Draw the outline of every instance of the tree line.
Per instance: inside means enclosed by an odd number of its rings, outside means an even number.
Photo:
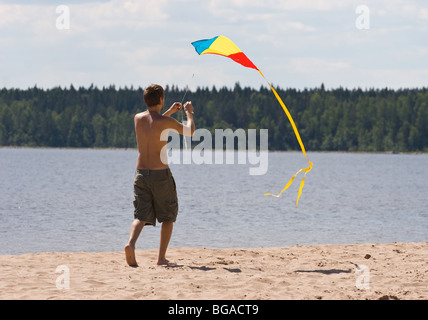
[[[307,89],[276,89],[292,115],[307,150],[314,151],[359,151],[428,152],[428,88],[395,90],[389,89],[349,89],[341,88],[326,90],[322,84],[319,88]],[[136,113],[146,110],[142,96],[143,88],[118,88],[111,86],[100,89],[94,86],[76,88],[72,85],[67,88],[42,89],[35,87],[26,89],[4,88],[0,90],[0,146],[71,147],[136,148],[133,118]],[[195,108],[194,118],[197,128],[205,128],[214,133],[214,129],[269,129],[269,150],[300,150],[288,119],[269,88],[263,86],[259,89],[243,87],[236,83],[234,88],[201,87],[188,92],[175,86],[165,86],[165,110],[175,101],[180,101],[186,94],[186,100],[191,100]],[[183,115],[182,111],[174,115],[180,122]]]

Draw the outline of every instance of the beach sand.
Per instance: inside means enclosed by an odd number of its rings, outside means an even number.
[[[132,268],[126,265],[124,252],[73,253],[57,252],[0,256],[0,299],[201,299],[205,300],[240,299],[428,299],[428,242],[418,243],[363,244],[337,245],[300,245],[278,248],[238,249],[170,248],[166,257],[177,262],[175,267],[156,266],[157,250],[136,250],[136,256],[140,267]]]

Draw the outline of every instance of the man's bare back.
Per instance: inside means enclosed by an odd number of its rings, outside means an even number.
[[[154,170],[167,168],[169,164],[161,162],[165,155],[161,155],[162,150],[168,141],[161,141],[161,135],[164,130],[169,128],[170,122],[166,117],[156,112],[150,112],[149,110],[135,115],[135,128],[139,153],[137,160],[137,169],[154,169]]]
[[[153,170],[164,169],[168,167],[166,151],[165,147],[167,143],[166,137],[161,135],[170,130],[174,130],[181,134],[185,133],[187,128],[190,134],[193,134],[194,128],[193,119],[187,124],[190,128],[177,121],[169,116],[182,108],[182,104],[177,102],[173,104],[169,110],[162,115],[161,116],[159,108],[152,107],[148,110],[137,114],[134,119],[137,142],[139,154],[137,160],[137,169],[151,169]],[[186,113],[189,120],[189,112],[191,117],[191,112],[193,112],[193,107],[189,101],[185,105]]]

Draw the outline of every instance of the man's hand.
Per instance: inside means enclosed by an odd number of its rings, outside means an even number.
[[[182,105],[180,102],[176,102],[162,115],[167,116],[169,116],[173,114],[178,111],[180,111],[183,106]]]
[[[181,110],[182,106],[183,105],[179,102],[175,102],[170,108],[170,109],[172,113],[172,114],[176,112]]]
[[[189,101],[185,103],[184,106],[184,111],[187,113],[193,114],[194,113],[193,110],[193,106],[191,102],[192,101]]]
[[[193,135],[195,131],[195,124],[193,120],[193,106],[190,100],[184,104],[184,110],[186,113],[187,120],[186,127],[190,129],[190,134],[185,134],[188,135],[193,136]]]

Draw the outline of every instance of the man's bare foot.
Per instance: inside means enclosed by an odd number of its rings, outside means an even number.
[[[163,260],[158,260],[157,265],[168,266],[176,266],[177,264],[176,262],[172,262],[166,259],[161,259]]]
[[[129,266],[134,267],[138,267],[138,265],[135,258],[135,247],[132,246],[128,244],[128,245],[125,246],[125,252],[126,262],[127,262]]]

